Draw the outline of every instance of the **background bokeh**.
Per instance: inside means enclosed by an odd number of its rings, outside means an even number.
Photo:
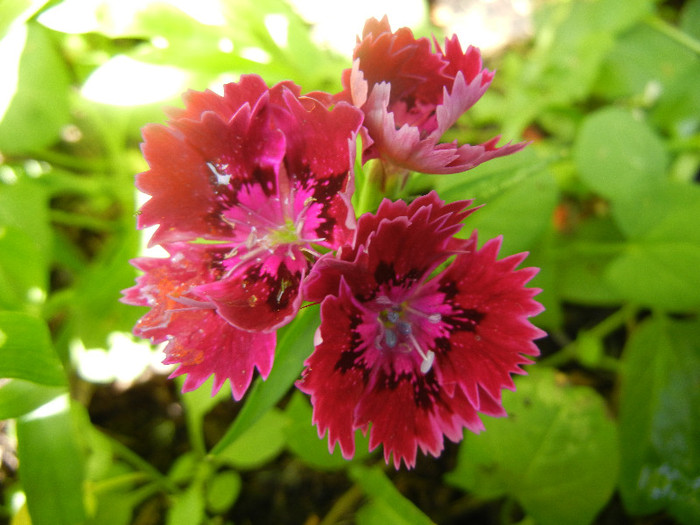
[[[361,523],[700,524],[700,185],[700,1],[607,0],[357,1],[212,0],[153,2],[113,0],[3,0],[0,7],[0,523],[93,524]],[[542,268],[533,282],[547,310],[532,321],[550,334],[538,342],[543,355],[503,398],[509,418],[485,419],[486,431],[447,445],[441,458],[421,457],[413,471],[391,469],[361,441],[356,458],[347,462],[315,435],[308,400],[292,388],[311,347],[317,319],[308,314],[281,330],[273,373],[236,404],[225,387],[212,398],[209,383],[193,393],[180,394],[181,381],[168,379],[160,351],[129,335],[142,310],[119,303],[120,290],[132,286],[136,273],[127,261],[146,252],[147,234],[134,229],[140,199],[133,186],[134,175],[147,168],[139,150],[141,126],[165,120],[164,105],[181,105],[180,94],[188,89],[217,91],[243,73],[258,73],[270,84],[289,78],[307,91],[336,91],[366,17],[387,14],[393,29],[407,24],[420,36],[458,33],[461,43],[481,46],[487,68],[498,70],[490,90],[451,130],[448,138],[476,144],[501,133],[504,141],[532,140],[525,151],[452,176],[412,175],[401,196],[407,199],[433,189],[445,200],[473,198],[486,205],[467,219],[464,235],[476,228],[482,241],[503,234],[503,256],[528,250],[527,264]]]

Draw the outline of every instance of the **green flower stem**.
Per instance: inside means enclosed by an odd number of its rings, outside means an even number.
[[[694,38],[690,35],[680,30],[676,27],[657,16],[650,16],[645,18],[645,23],[651,27],[697,55],[700,56],[700,41]]]
[[[67,226],[73,226],[99,232],[110,232],[116,230],[116,224],[111,221],[92,217],[84,215],[67,212],[60,210],[52,209],[50,212],[50,218],[51,222]]]
[[[383,167],[379,160],[370,160],[364,167],[361,179],[361,186],[358,193],[359,197],[355,206],[355,211],[358,218],[365,213],[375,211],[381,201],[382,195]],[[359,171],[356,167],[356,172]]]
[[[161,473],[147,461],[142,458],[129,448],[107,434],[98,430],[109,442],[115,454],[120,457],[134,468],[138,469],[142,472],[162,489],[167,492],[174,493],[178,491],[178,488],[171,480]]]
[[[32,155],[35,159],[46,162],[54,166],[65,169],[93,174],[94,172],[102,173],[108,170],[108,163],[101,159],[89,159],[80,156],[53,151],[45,149],[35,153]]]
[[[617,311],[609,316],[587,332],[588,335],[601,340],[622,326],[627,324],[637,315],[637,307],[630,304],[626,304]],[[556,353],[538,361],[539,364],[551,367],[557,367],[577,358],[578,345],[576,341],[572,341]],[[603,355],[597,367],[608,370],[616,370],[618,366],[617,360],[604,356]]]
[[[93,491],[96,493],[107,493],[124,489],[131,489],[133,485],[150,480],[149,476],[143,472],[137,471],[94,482],[93,487]]]
[[[354,484],[344,493],[337,499],[329,511],[320,522],[319,525],[333,525],[346,521],[347,517],[353,509],[357,506],[359,502],[364,496],[363,490],[356,484]]]

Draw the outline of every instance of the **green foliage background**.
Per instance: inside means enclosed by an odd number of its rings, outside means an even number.
[[[547,310],[534,321],[551,335],[541,342],[543,356],[503,399],[510,418],[485,420],[487,431],[448,448],[454,459],[436,474],[428,458],[413,473],[388,471],[359,435],[357,457],[348,463],[316,436],[307,399],[291,389],[311,348],[319,313],[311,307],[282,331],[272,373],[265,383],[258,381],[238,407],[225,391],[212,398],[207,387],[179,397],[187,428],[186,447],[164,472],[90,420],[90,398],[99,387],[76,375],[75,339],[89,347],[106,345],[111,332],[128,332],[143,311],[119,303],[120,290],[132,285],[136,273],[127,261],[140,251],[133,176],[146,168],[139,151],[141,125],[164,120],[163,103],[128,107],[111,106],[87,100],[79,91],[91,74],[111,57],[124,55],[148,64],[175,66],[188,73],[188,86],[196,90],[253,71],[272,83],[289,78],[307,90],[338,91],[341,71],[350,62],[312,44],[308,26],[281,0],[230,0],[222,2],[225,26],[204,25],[168,4],[150,4],[121,25],[108,3],[92,2],[94,26],[72,35],[42,24],[42,13],[71,1],[4,0],[0,5],[0,60],[15,67],[3,70],[3,85],[17,79],[16,93],[0,102],[8,107],[0,123],[0,375],[3,464],[0,519],[18,524],[123,524],[144,521],[143,506],[155,499],[166,502],[155,524],[229,523],[251,472],[274,468],[282,457],[321,476],[337,473],[350,487],[313,513],[321,523],[451,523],[477,515],[496,523],[585,524],[610,519],[632,523],[655,519],[700,524],[700,147],[700,1],[656,2],[649,0],[565,0],[536,2],[534,37],[486,61],[498,74],[490,90],[450,133],[461,142],[481,142],[500,132],[509,141],[523,136],[533,142],[524,152],[451,176],[414,175],[398,197],[408,198],[433,188],[446,200],[473,198],[487,205],[468,219],[465,235],[477,227],[481,241],[503,234],[503,255],[529,250],[527,264],[542,268],[534,283]],[[214,444],[208,440],[204,417],[220,406],[228,407],[226,426]],[[430,495],[447,494],[447,500],[420,498],[404,489],[427,471],[435,477]],[[288,45],[277,45],[264,22],[268,14],[284,15],[288,22]],[[269,63],[254,62],[243,50],[253,47],[266,51]],[[222,38],[234,44],[230,53],[219,50]],[[176,446],[171,435],[159,440],[163,447]]]

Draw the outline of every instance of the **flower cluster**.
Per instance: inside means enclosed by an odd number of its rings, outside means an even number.
[[[444,49],[424,38],[416,39],[408,28],[392,32],[386,18],[367,22],[351,68],[342,73],[343,91],[335,95],[317,92],[302,95],[297,85],[286,81],[270,87],[257,75],[243,75],[239,82],[225,85],[222,96],[209,91],[186,93],[184,109],[170,109],[168,124],[145,126],[143,152],[150,169],[136,177],[137,188],[150,196],[138,215],[138,227],[157,226],[150,243],[165,248],[168,258],[139,258],[132,262],[142,273],[135,286],[124,291],[124,302],[151,308],[134,327],[134,334],[165,345],[165,362],[178,365],[172,376],[187,374],[183,390],[196,389],[213,374],[215,393],[228,379],[235,399],[241,399],[250,385],[255,367],[264,379],[272,368],[277,330],[294,319],[304,301],[321,304],[321,323],[297,387],[310,396],[320,438],[327,432],[331,450],[338,442],[345,458],[353,457],[355,430],[370,432],[370,449],[383,445],[385,461],[414,466],[418,448],[437,457],[447,439],[459,441],[465,428],[477,432],[483,428],[478,413],[502,416],[501,390],[513,388],[512,377],[539,352],[532,341],[543,334],[527,320],[543,309],[533,298],[539,290],[525,287],[537,270],[517,268],[525,254],[497,259],[501,239],[489,240],[479,249],[476,235],[458,237],[465,218],[475,210],[469,201],[444,203],[434,191],[408,202],[384,200],[374,214],[368,211],[357,218],[351,202],[354,190],[355,140],[362,137],[362,162],[381,162],[384,173],[459,173],[489,159],[519,151],[525,144],[497,146],[498,137],[480,145],[438,143],[445,131],[482,96],[492,78],[474,47],[463,52],[456,37],[446,40]]]

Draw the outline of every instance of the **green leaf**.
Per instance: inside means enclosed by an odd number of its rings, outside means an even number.
[[[48,34],[47,30],[37,24],[29,23],[26,44],[20,61],[17,91],[0,124],[0,151],[7,153],[26,153],[39,150],[54,143],[59,137],[61,127],[68,123],[70,119],[68,90],[70,86],[70,79],[67,67]]]
[[[700,384],[700,324],[696,321],[677,321],[661,317],[655,317],[642,324],[631,337],[623,352],[623,372],[620,393],[621,496],[626,507],[631,514],[649,514],[665,509],[682,523],[698,523],[700,519],[700,494],[697,487],[700,483]]]
[[[182,493],[174,497],[174,502],[167,514],[166,525],[198,525],[205,522],[205,497],[203,487],[201,483],[193,483]]]
[[[574,147],[574,159],[581,178],[590,188],[613,201],[626,195],[630,189],[653,185],[664,180],[668,161],[664,144],[645,122],[634,117],[631,112],[616,107],[608,107],[591,114],[584,120]]]
[[[697,39],[700,39],[700,0],[690,0],[684,4],[681,15],[680,28],[685,32]]]
[[[227,447],[216,455],[217,460],[238,469],[253,469],[259,467],[273,459],[281,452],[285,444],[285,429],[289,419],[278,409],[273,409],[268,411],[237,439]]]
[[[692,130],[699,120],[697,108],[700,103],[700,95],[695,87],[698,78],[697,57],[690,51],[665,35],[646,24],[641,24],[621,36],[606,58],[597,81],[595,90],[598,95],[612,100],[622,98],[633,98],[637,104],[650,109],[652,121],[678,134],[684,128]]]
[[[0,226],[0,308],[18,310],[24,309],[27,304],[38,306],[43,302],[46,296],[48,274],[45,254],[39,250],[34,239],[24,231],[14,227],[6,227]]]
[[[561,236],[557,247],[556,272],[557,280],[556,285],[562,297],[567,300],[590,305],[615,305],[620,303],[622,299],[616,289],[605,280],[604,274],[611,261],[622,253],[625,247],[624,239],[616,226],[609,217],[602,218],[594,217],[586,220],[576,227],[575,236]]]
[[[85,522],[82,487],[83,481],[83,471],[82,456],[78,443],[78,433],[68,407],[67,395],[56,400],[17,420],[17,431],[19,466],[19,473],[27,499],[27,503],[33,525],[74,525]]]
[[[659,242],[630,247],[627,253],[610,264],[605,273],[605,280],[628,300],[642,305],[669,311],[685,311],[698,308],[700,304],[700,246],[692,242],[673,242],[663,243]]]
[[[300,375],[304,361],[313,351],[313,337],[319,321],[319,311],[317,306],[308,306],[303,309],[292,323],[279,332],[278,344],[275,353],[275,359],[273,367],[266,381],[258,377],[247,396],[247,401],[234,421],[220,441],[216,444],[211,453],[215,455],[219,453],[236,440],[282,398]]]
[[[314,468],[322,470],[334,470],[344,468],[349,465],[349,461],[343,458],[340,447],[336,447],[332,454],[329,450],[327,440],[319,438],[317,428],[312,425],[312,408],[307,397],[297,390],[285,408],[285,413],[289,419],[289,424],[285,427],[287,446],[295,455]],[[368,449],[369,439],[358,430],[355,435],[356,451],[353,460],[360,460],[369,455]]]
[[[206,490],[206,499],[207,507],[212,513],[219,514],[225,513],[234,503],[238,497],[242,487],[242,480],[240,474],[231,470],[227,470],[218,473],[209,481]]]
[[[66,392],[66,387],[61,387],[47,386],[17,379],[12,379],[0,384],[0,420],[15,418],[28,413],[45,404]]]
[[[460,448],[457,468],[445,477],[449,483],[487,499],[507,494],[516,499],[530,516],[542,525],[565,523],[569,525],[590,523],[612,495],[618,474],[616,427],[609,418],[603,399],[591,388],[579,386],[571,386],[549,369],[539,369],[516,381],[517,393],[504,393],[504,405],[509,415],[506,419],[490,419],[485,422],[486,431],[479,435],[467,435]]]
[[[673,311],[684,311],[700,306],[700,227],[700,189],[697,185],[665,181],[645,188],[630,191],[627,195],[614,203],[613,214],[620,227],[631,240],[620,255],[605,268],[603,281],[625,299],[643,305]]]
[[[14,23],[16,24],[23,23],[40,9],[49,0],[3,0],[0,4],[0,40],[4,37],[10,26]]]
[[[44,321],[21,312],[0,312],[0,351],[3,357],[0,361],[0,377],[22,379],[50,386],[61,386],[66,384],[66,378],[61,363],[53,349],[48,328]]]
[[[486,202],[485,206],[467,218],[465,230],[477,229],[481,244],[498,235],[503,235],[502,255],[531,251],[551,225],[552,216],[558,197],[556,182],[548,171],[543,172],[531,177],[508,189]]]
[[[5,184],[0,184],[0,227],[4,226],[11,230],[21,230],[25,235],[26,241],[34,244],[34,248],[25,248],[26,251],[39,254],[39,259],[42,265],[47,265],[52,251],[52,234],[48,210],[48,197],[41,180],[31,178],[20,168],[3,165],[0,170],[7,170],[12,182]]]
[[[424,193],[419,188],[420,184],[426,182],[434,186],[442,198],[447,201],[453,201],[467,199],[476,199],[480,202],[487,202],[519,184],[523,181],[540,173],[546,165],[538,159],[535,148],[528,147],[514,155],[498,158],[482,164],[465,173],[448,176],[444,175],[418,175],[412,178],[409,187],[416,187],[417,192]]]
[[[428,525],[434,522],[427,516],[407,498],[400,493],[396,487],[381,469],[376,467],[370,468],[357,464],[353,464],[348,471],[353,481],[360,486],[367,496],[372,499],[375,512],[379,511],[383,517],[387,518],[384,523],[415,525]],[[375,519],[362,523],[379,523]]]

